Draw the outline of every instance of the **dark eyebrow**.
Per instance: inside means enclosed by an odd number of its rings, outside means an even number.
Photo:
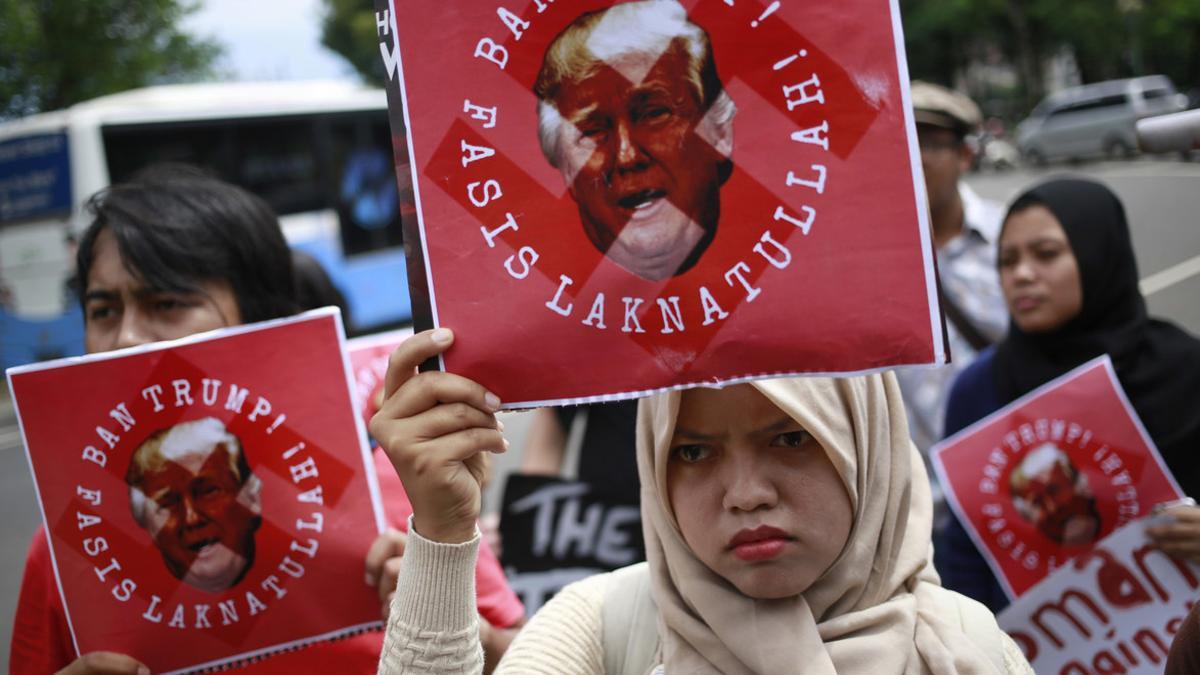
[[[132,294],[139,300],[146,300],[163,293],[179,294],[184,296],[201,294],[200,290],[158,288],[156,287],[139,287]],[[113,301],[119,299],[119,293],[111,290],[89,290],[84,296],[83,301],[85,304],[90,301]]]
[[[1041,236],[1028,241],[1017,243],[1000,244],[1000,250],[1009,251],[1025,247],[1036,247],[1048,244],[1063,245],[1068,245],[1063,240],[1047,236]]]
[[[1067,243],[1061,239],[1048,236],[1040,237],[1028,243],[1029,245],[1036,246],[1046,244],[1063,244]]]
[[[652,79],[641,82],[632,89],[632,97],[636,100],[643,100],[658,95],[670,98],[670,91],[664,82]]]
[[[161,294],[173,294],[186,296],[203,294],[200,290],[180,289],[174,289],[158,287],[140,287],[133,292],[133,295],[140,300],[150,299]]]
[[[752,432],[756,436],[777,433],[792,426],[800,426],[798,422],[791,417],[786,415],[777,421]],[[688,440],[699,441],[711,441],[716,440],[721,437],[721,434],[711,435],[707,435],[677,426],[673,435],[675,437],[683,437]]]
[[[649,79],[635,87],[630,98],[631,105],[644,105],[648,103],[663,102],[675,107],[685,106],[688,102],[673,93],[665,82],[653,79]],[[684,95],[699,107],[699,102],[695,100],[689,89]]]
[[[111,301],[117,298],[118,294],[112,291],[102,290],[93,290],[88,292],[84,295],[83,302],[86,303],[92,301]]]
[[[782,431],[787,428],[793,426],[801,426],[796,420],[789,416],[785,416],[778,421],[759,430],[757,433],[763,435]]]
[[[717,439],[719,435],[708,435],[682,428],[677,426],[674,431],[673,437],[684,437],[689,440],[698,441],[711,441]]]

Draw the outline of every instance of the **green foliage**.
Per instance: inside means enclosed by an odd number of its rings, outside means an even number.
[[[1167,74],[1182,91],[1200,87],[1200,0],[900,0],[911,76],[948,85],[958,84],[969,63],[992,62],[997,55],[1017,73],[1016,88],[968,92],[980,99],[987,113],[1004,115],[1012,121],[1024,116],[1046,93],[1043,79],[1048,59],[1066,50],[1073,54],[1084,82],[1155,73]],[[325,0],[322,43],[348,59],[368,82],[381,86],[385,76],[380,58],[373,7],[369,0]]]
[[[324,0],[326,12],[322,22],[322,44],[347,59],[368,83],[383,87],[386,75],[381,56],[373,5],[369,0]]]
[[[1136,13],[1124,14],[1118,11],[1115,0],[1075,0],[1050,6],[1039,2],[1034,8],[1038,13],[1036,20],[1045,27],[1049,40],[1054,43],[1068,45],[1073,51],[1084,82],[1091,82],[1135,75],[1130,49],[1131,29],[1136,21]]]
[[[1018,74],[1019,86],[1009,109],[1023,116],[1044,94],[1043,72],[1047,58],[1066,49],[1074,56],[1084,82],[1157,73],[1167,74],[1183,91],[1200,86],[1200,0],[976,0],[900,0],[910,69],[914,78],[927,79],[949,85],[955,84],[970,62],[977,61],[990,50],[1001,53]]]
[[[1145,62],[1146,72],[1168,74],[1182,91],[1200,89],[1200,0],[1147,0],[1140,21],[1140,44]]]
[[[995,6],[1001,3],[991,0],[901,0],[901,5],[909,63],[914,79],[922,79],[948,85],[953,83],[955,75],[975,53],[978,47],[987,43],[998,43],[1007,37],[1002,17],[1002,9]]]
[[[2,0],[0,10],[0,117],[18,116],[66,107],[95,97],[150,84],[191,81],[212,75],[219,45],[182,33],[179,27],[182,20],[197,9],[194,0]]]

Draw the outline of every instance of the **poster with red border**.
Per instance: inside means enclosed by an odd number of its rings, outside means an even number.
[[[210,668],[380,626],[376,591],[362,583],[361,569],[369,546],[383,527],[378,490],[360,419],[354,411],[340,315],[330,307],[291,318],[211,332],[174,341],[11,369],[7,373],[48,537],[56,578],[77,652],[110,651],[132,655],[158,673]]]
[[[909,100],[909,85],[897,0],[847,0],[833,3],[745,0],[520,0],[376,0],[376,22],[385,66],[396,156],[409,159],[418,216],[406,232],[416,323],[453,328],[459,336],[439,367],[482,382],[511,408],[627,398],[667,389],[803,373],[849,373],[946,360],[922,177]]]
[[[1038,583],[997,616],[998,623],[1020,647],[1036,673],[1120,673],[1128,675],[1161,675],[1177,631],[1193,606],[1200,601],[1200,565],[1173,558],[1150,544],[1144,528],[1167,514],[1137,520],[1114,531],[1089,552],[1079,556]]]
[[[355,407],[365,424],[369,424],[370,419],[378,409],[380,402],[375,398],[381,396],[390,355],[404,340],[413,335],[412,328],[404,328],[382,333],[350,339],[346,343],[346,350],[354,383],[353,400]]]
[[[1020,596],[1057,568],[1092,549],[1096,543],[1122,526],[1150,513],[1155,505],[1180,499],[1183,495],[1120,385],[1107,354],[1089,362],[1031,392],[932,448],[933,465],[951,506],[1011,599]]]

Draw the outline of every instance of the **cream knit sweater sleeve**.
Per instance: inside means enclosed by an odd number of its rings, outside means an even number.
[[[1006,675],[1035,675],[1035,672],[1025,657],[1019,646],[1006,634],[1002,634],[1005,671]]]
[[[451,673],[482,673],[483,657],[475,598],[474,568],[480,540],[478,530],[473,540],[460,544],[440,544],[423,538],[413,528],[410,518],[407,543],[389,616],[378,672],[382,674]]]
[[[435,543],[420,536],[410,525],[409,535],[388,622],[378,672],[382,674],[482,674],[483,658],[475,599],[474,570],[480,535],[466,543],[454,545]],[[566,586],[521,629],[498,666],[496,673],[603,675],[603,653],[601,641],[603,596],[608,575],[600,575]]]
[[[566,586],[535,614],[533,618],[520,631],[502,659],[496,671],[497,675],[560,675],[564,673],[575,675],[604,675],[604,657],[602,641],[602,610],[605,590],[610,574],[599,574]]]

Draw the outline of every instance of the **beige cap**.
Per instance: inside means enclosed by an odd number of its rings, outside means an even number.
[[[965,95],[938,85],[922,81],[913,81],[911,85],[911,97],[916,124],[926,124],[946,128],[964,135],[977,131],[982,122],[982,115],[977,105]]]

